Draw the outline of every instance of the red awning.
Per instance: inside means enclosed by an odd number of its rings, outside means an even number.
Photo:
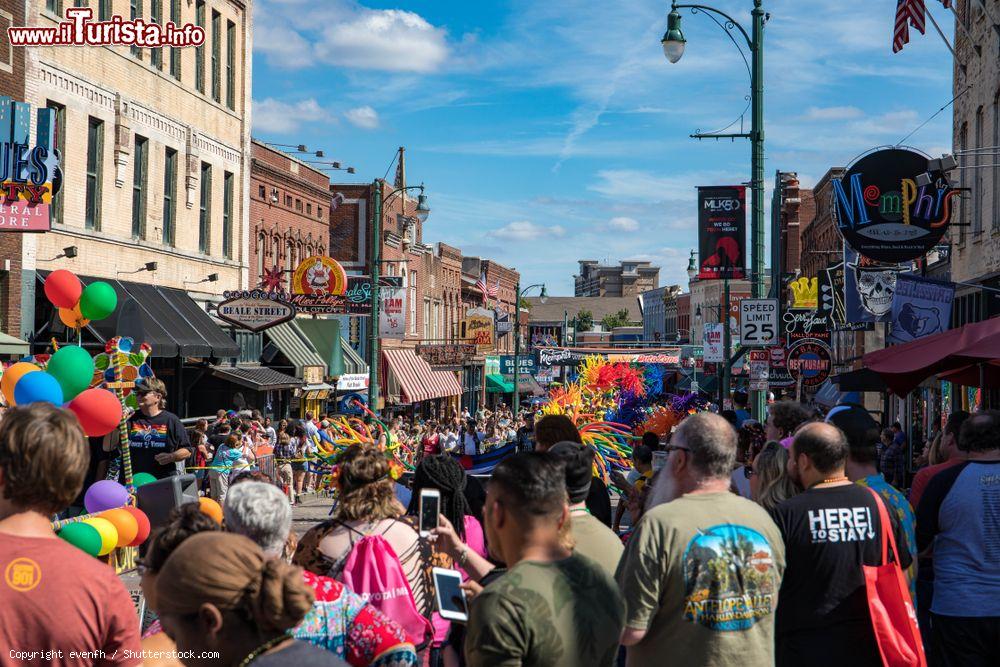
[[[987,387],[995,387],[1000,386],[1000,362],[993,361],[988,363],[965,366],[959,369],[941,374],[939,379],[965,386],[974,387],[980,387],[984,382]],[[982,366],[982,375],[979,373]]]
[[[415,354],[412,349],[383,349],[383,355],[390,370],[400,386],[403,402],[408,403],[416,403],[436,398],[459,395],[462,393],[462,387],[452,372],[434,371],[427,362]]]
[[[904,395],[916,388],[923,380],[934,375],[959,371],[968,366],[1000,359],[1000,317],[965,326],[873,352],[865,355],[863,365],[879,374],[894,393]]]

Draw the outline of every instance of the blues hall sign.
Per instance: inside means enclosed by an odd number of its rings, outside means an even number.
[[[954,208],[953,198],[960,192],[952,188],[946,176],[940,173],[930,173],[930,183],[919,185],[917,177],[928,172],[928,159],[918,152],[901,148],[890,148],[869,153],[855,162],[840,179],[833,179],[834,199],[834,212],[839,230],[848,245],[861,255],[872,260],[890,263],[907,262],[921,257],[939,243],[949,224]]]

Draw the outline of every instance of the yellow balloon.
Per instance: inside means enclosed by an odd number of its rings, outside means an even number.
[[[106,519],[99,517],[93,517],[83,520],[83,522],[92,526],[97,530],[101,538],[102,542],[101,550],[99,552],[100,556],[106,555],[116,548],[118,541],[118,532],[114,525]]]
[[[27,362],[19,362],[12,365],[5,370],[0,378],[0,390],[5,398],[8,406],[12,406],[16,405],[14,398],[14,388],[16,384],[25,374],[42,370],[37,365]]]

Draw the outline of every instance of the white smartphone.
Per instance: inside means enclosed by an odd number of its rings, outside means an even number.
[[[458,570],[434,567],[432,573],[436,593],[437,607],[440,616],[447,620],[468,622],[468,608],[464,590],[460,588],[462,581],[461,575]]]
[[[427,537],[431,531],[437,527],[438,523],[438,517],[440,513],[440,491],[437,489],[426,488],[421,490],[420,499],[420,510],[419,531],[420,537]]]

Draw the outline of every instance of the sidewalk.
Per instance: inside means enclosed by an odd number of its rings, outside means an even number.
[[[318,497],[314,494],[305,494],[299,503],[293,507],[293,514],[292,529],[300,539],[303,534],[315,525],[330,518],[329,513],[332,506],[332,499],[325,497]]]

